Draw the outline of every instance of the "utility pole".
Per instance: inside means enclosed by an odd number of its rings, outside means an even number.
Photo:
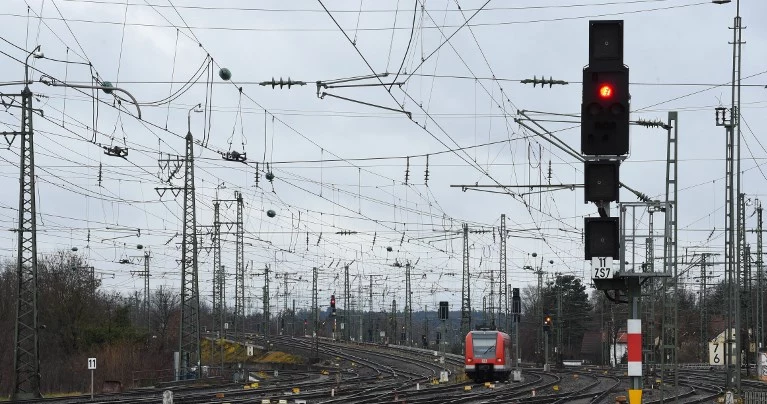
[[[487,311],[490,317],[490,325],[491,329],[496,329],[495,312],[494,302],[495,296],[494,297],[495,286],[494,273],[491,267],[489,270],[490,274],[490,289],[488,306]],[[485,321],[487,324],[487,319]]]
[[[234,191],[234,199],[219,199],[217,194],[213,201],[214,213],[213,226],[198,226],[208,228],[212,240],[213,260],[213,316],[219,323],[217,327],[222,338],[224,338],[226,319],[226,275],[225,268],[221,263],[221,238],[223,234],[235,234],[236,263],[235,268],[235,307],[233,323],[233,328],[235,333],[243,330],[242,319],[244,315],[244,269],[239,277],[238,268],[244,268],[242,217],[242,196],[240,192]],[[232,204],[236,203],[237,220],[225,222],[220,220],[222,202],[225,208],[230,209]],[[221,227],[225,226],[224,232]]]
[[[463,261],[462,284],[461,313],[461,331],[462,335],[466,335],[471,329],[471,303],[469,265],[469,246],[468,235],[469,231],[468,224],[464,223],[463,226]]]
[[[506,214],[501,214],[500,235],[500,249],[499,253],[500,265],[499,273],[498,312],[498,325],[504,329],[502,330],[508,333],[510,329],[509,320],[508,293],[507,264],[506,239],[507,239],[506,224]]]
[[[392,330],[392,338],[394,343],[398,345],[398,341],[400,341],[398,326],[397,317],[397,308],[396,299],[392,299],[391,312],[392,320],[391,318]]]
[[[369,308],[368,317],[371,320],[370,325],[371,331],[372,329],[372,324],[373,302],[373,275],[369,275]],[[370,342],[374,342],[375,340],[375,336],[372,336]],[[391,336],[396,342],[396,334]],[[382,305],[383,307],[383,302]]]
[[[283,297],[284,302],[283,309],[284,312],[287,312],[288,308],[288,280],[287,273],[283,278],[283,286],[284,290]]]
[[[195,373],[196,378],[200,378],[201,374],[200,358],[199,297],[198,270],[195,195],[193,138],[190,131],[186,137],[185,177],[184,194],[184,223],[182,243],[182,277],[181,300],[181,318],[179,342],[180,370],[184,378],[190,373],[192,366],[196,364]]]
[[[349,271],[349,265],[344,265],[344,293],[343,316],[343,322],[344,326],[343,333],[343,339],[347,341],[349,340],[350,332],[350,317],[349,313],[350,307],[350,294]]]
[[[556,342],[556,349],[555,362],[557,366],[562,366],[563,351],[562,353],[563,345],[562,347],[563,341],[563,318],[562,305],[563,293],[562,289],[561,282],[556,282],[559,284],[557,288],[557,303],[556,328],[557,333]],[[559,273],[557,276],[558,280],[561,279]]]
[[[736,0],[736,14],[733,25],[732,58],[731,102],[729,111],[723,107],[716,108],[716,125],[726,127],[726,164],[725,187],[725,282],[727,294],[726,349],[725,360],[726,372],[725,389],[738,396],[741,389],[741,379],[740,372],[741,364],[739,335],[740,331],[740,268],[741,244],[740,227],[737,221],[740,217],[740,204],[736,203],[736,198],[741,194],[740,160],[740,151],[741,129],[739,124],[740,118],[740,106],[742,23],[740,15],[740,1]]]
[[[708,275],[708,258],[715,254],[709,253],[702,253],[701,255],[700,268],[700,295],[699,299],[700,315],[700,336],[699,361],[704,364],[707,360],[708,338],[708,316],[706,304],[707,304]]]
[[[33,139],[33,112],[32,101],[33,95],[28,85],[28,61],[30,56],[43,57],[39,46],[27,55],[25,63],[25,87],[21,93],[22,103],[21,132],[13,132],[14,138],[17,134],[21,134],[18,220],[17,239],[17,261],[16,270],[18,278],[14,360],[13,391],[10,400],[17,400],[41,398],[40,387],[39,345],[38,334],[37,287],[36,204]]]
[[[217,199],[213,201],[214,213],[212,236],[213,262],[213,307],[214,329],[218,331],[221,339],[224,339],[224,323],[225,301],[223,297],[224,291],[223,273],[221,263],[220,219],[220,203]],[[223,362],[223,344],[221,344],[222,364]]]
[[[186,137],[185,158],[177,156],[158,159],[159,167],[168,169],[172,166],[178,169],[183,163],[184,169],[184,187],[173,186],[155,188],[161,197],[169,189],[175,196],[182,190],[184,196],[183,209],[184,213],[183,217],[184,221],[182,236],[181,283],[181,308],[179,342],[179,365],[176,379],[181,380],[192,374],[191,369],[195,366],[194,377],[199,378],[201,374],[200,357],[199,295],[197,247],[197,233],[195,200],[193,136],[190,129]],[[171,169],[168,178],[168,183],[175,175],[175,170]]]
[[[743,318],[746,324],[739,333],[738,338],[745,342],[745,347],[743,347],[746,372],[746,376],[750,378],[750,356],[749,354],[751,338],[750,332],[752,331],[752,314],[751,309],[752,305],[751,276],[751,262],[750,245],[743,242],[743,249],[742,265],[743,269],[743,286],[742,307],[745,312]],[[742,234],[745,239],[745,203],[741,201],[743,204],[741,212],[743,213],[743,227]],[[740,336],[746,336],[745,340]]]
[[[318,346],[319,330],[319,317],[318,294],[317,281],[318,283],[318,268],[313,266],[312,279],[312,314],[314,326],[313,338],[314,340],[314,352],[313,356],[315,361],[319,361],[319,350]]]
[[[537,253],[533,252],[531,255],[533,259],[533,266],[526,265],[522,268],[531,271],[537,276],[537,279],[535,313],[536,322],[544,318],[543,307],[543,296],[542,292],[543,284],[543,257],[541,257],[540,266],[535,267],[535,261],[537,257]],[[536,327],[537,337],[535,349],[535,354],[538,358],[543,349],[545,334],[542,327]],[[553,259],[549,262],[553,264]]]
[[[406,270],[406,305],[405,314],[406,318],[405,320],[407,329],[406,332],[406,345],[412,346],[413,342],[412,329],[412,302],[411,279],[411,265],[408,261],[405,266]]]
[[[424,306],[425,327],[426,346],[424,348],[428,349],[429,343],[429,324],[428,305]]]
[[[212,235],[214,292],[213,307],[214,318],[218,319],[218,329],[223,339],[225,337],[226,311],[226,273],[225,268],[221,263],[221,234],[232,234],[232,228],[235,227],[236,253],[236,262],[244,262],[242,239],[241,235],[242,217],[240,206],[242,202],[242,195],[235,190],[234,199],[218,199],[218,193],[213,201],[214,209],[214,220],[211,235]],[[238,296],[244,296],[244,292],[239,287],[245,283],[235,275],[235,315],[233,328],[235,332],[243,327],[239,324],[238,306],[238,301],[241,305],[245,301]],[[220,218],[220,212],[222,202],[225,208],[231,208],[232,203],[236,203],[237,217],[236,221],[222,222]],[[223,366],[223,344],[221,350],[221,362]],[[226,226],[225,231],[220,230],[222,226]]]
[[[131,273],[140,277],[143,278],[144,284],[142,309],[144,320],[148,331],[150,328],[149,301],[149,275],[150,277],[149,268],[150,252],[145,250],[143,257],[143,270],[135,271],[131,271]],[[93,284],[93,278],[92,281]]]
[[[235,191],[235,199],[237,203],[236,234],[236,252],[235,275],[235,313],[234,326],[235,334],[244,332],[245,304],[245,285],[244,240],[243,209],[243,200],[241,192]]]
[[[359,336],[358,342],[361,343],[363,342],[363,323],[364,303],[362,295],[362,287],[363,277],[360,273],[358,280],[358,295],[357,293],[359,305],[359,331],[358,338]],[[372,310],[372,305],[371,308]]]
[[[663,262],[665,275],[662,279],[661,302],[663,309],[663,316],[661,326],[661,336],[660,362],[662,372],[673,375],[673,386],[678,386],[679,382],[677,367],[678,326],[678,311],[677,300],[679,283],[677,262],[678,252],[678,224],[677,220],[678,208],[678,113],[671,110],[668,114],[667,135],[666,201],[664,237],[664,253]],[[661,390],[661,403],[665,403],[665,392]],[[641,388],[641,378],[636,383],[635,388]],[[673,401],[678,402],[678,395],[673,395]]]
[[[263,299],[263,326],[264,336],[268,338],[270,329],[270,301],[269,303],[270,295],[269,266],[267,263],[264,268],[264,276]]]
[[[764,285],[763,250],[762,239],[763,223],[762,219],[763,209],[759,199],[756,200],[757,222],[757,251],[756,260],[757,280],[755,333],[756,343],[756,353],[757,357],[756,361],[758,368],[758,375],[763,375],[763,369],[759,365],[760,361],[758,359],[760,349],[764,348]]]
[[[151,255],[149,251],[145,251],[144,254],[144,295],[143,310],[145,318],[147,329],[149,329],[151,325],[150,322],[150,318],[149,303],[150,297],[149,286],[150,268],[149,263]]]

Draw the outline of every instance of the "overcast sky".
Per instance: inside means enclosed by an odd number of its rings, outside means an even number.
[[[577,151],[582,69],[587,63],[588,19],[625,19],[625,61],[631,72],[632,119],[667,120],[669,111],[679,111],[679,251],[723,251],[725,130],[715,125],[714,107],[730,105],[731,58],[734,5],[690,0],[338,1],[154,0],[2,0],[1,82],[22,81],[25,52],[40,43],[47,59],[33,60],[35,81],[43,73],[71,83],[91,83],[93,76],[130,91],[140,102],[144,120],[135,119],[136,107],[102,93],[94,104],[91,91],[56,88],[37,82],[30,86],[45,117],[34,116],[38,201],[38,251],[42,254],[75,247],[91,261],[107,287],[127,293],[142,289],[143,281],[130,273],[141,268],[116,262],[141,255],[138,244],[151,251],[151,286],[179,287],[183,198],[156,192],[168,175],[158,165],[158,158],[183,154],[188,112],[198,102],[208,107],[205,113],[191,113],[191,131],[195,139],[195,165],[198,225],[212,225],[214,198],[233,199],[235,190],[243,192],[248,294],[260,308],[261,269],[268,263],[281,278],[271,277],[272,313],[283,308],[282,276],[289,275],[289,295],[301,308],[309,305],[312,267],[320,267],[320,301],[343,292],[342,266],[350,262],[355,294],[363,276],[366,300],[369,275],[374,275],[374,310],[404,297],[404,269],[394,263],[413,263],[414,306],[435,308],[440,299],[459,309],[462,259],[461,223],[486,232],[469,235],[473,307],[478,310],[489,291],[490,272],[499,270],[499,217],[505,213],[512,237],[508,239],[508,277],[513,287],[526,287],[535,277],[525,266],[544,266],[544,271],[589,277],[589,265],[583,260],[582,217],[596,215],[595,206],[583,204],[582,188],[512,196],[495,189],[461,192],[459,184],[578,184],[583,182],[582,164],[514,122],[518,110],[539,111],[533,116]],[[767,109],[767,2],[743,0],[742,125],[743,190],[751,200],[758,198],[765,183]],[[631,153],[621,168],[621,181],[656,200],[665,198],[666,130],[632,126]],[[18,138],[1,155],[0,222],[8,230],[18,227]],[[319,99],[315,82],[369,75],[374,72],[390,76],[349,82],[355,84],[404,83],[390,87],[330,88],[321,91],[387,109],[327,96]],[[210,302],[212,265],[209,237],[203,236],[199,258],[200,292]],[[234,298],[235,236],[226,234],[222,249],[230,299]],[[0,115],[2,131],[18,130],[20,113],[12,107]],[[307,85],[281,89],[257,85],[274,77],[305,81]],[[518,82],[543,76],[571,83],[542,88]],[[16,256],[15,232],[0,237],[4,257]],[[219,152],[247,152],[247,164],[223,161]],[[102,145],[128,147],[126,159],[104,155]],[[235,220],[235,205],[222,204],[222,221]],[[648,213],[637,211],[637,233],[648,227]],[[636,244],[636,265],[644,262],[644,244]],[[748,226],[755,226],[754,202],[747,208]],[[229,83],[218,76],[223,66],[233,73]],[[662,231],[663,214],[654,214],[656,231]],[[624,189],[620,199],[630,203],[637,199]],[[266,163],[275,176],[272,184],[265,179]],[[19,92],[22,88],[3,86],[3,93]],[[658,239],[655,256],[663,255]]]

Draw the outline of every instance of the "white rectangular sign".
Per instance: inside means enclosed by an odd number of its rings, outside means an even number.
[[[726,365],[726,354],[727,342],[712,341],[708,343],[709,349],[709,365],[722,366]],[[732,354],[730,357],[730,363],[735,363],[736,359],[736,355]]]
[[[88,370],[95,370],[96,368],[96,358],[88,358]]]
[[[612,278],[613,272],[612,274],[613,257],[593,257],[591,265],[592,267],[592,279],[605,279]]]
[[[724,352],[724,345],[717,342],[709,342],[709,365],[717,365],[721,366],[725,364]]]

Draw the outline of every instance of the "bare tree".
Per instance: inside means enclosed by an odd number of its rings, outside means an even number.
[[[179,295],[166,287],[160,286],[154,293],[151,299],[151,317],[152,329],[156,338],[159,339],[159,350],[163,350],[171,337],[171,330],[175,329],[172,324],[176,324],[173,320],[178,314],[180,299]]]

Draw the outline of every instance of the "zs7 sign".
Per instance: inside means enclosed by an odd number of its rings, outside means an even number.
[[[606,279],[612,277],[612,273],[613,257],[593,257],[591,267],[592,265],[592,279]]]

